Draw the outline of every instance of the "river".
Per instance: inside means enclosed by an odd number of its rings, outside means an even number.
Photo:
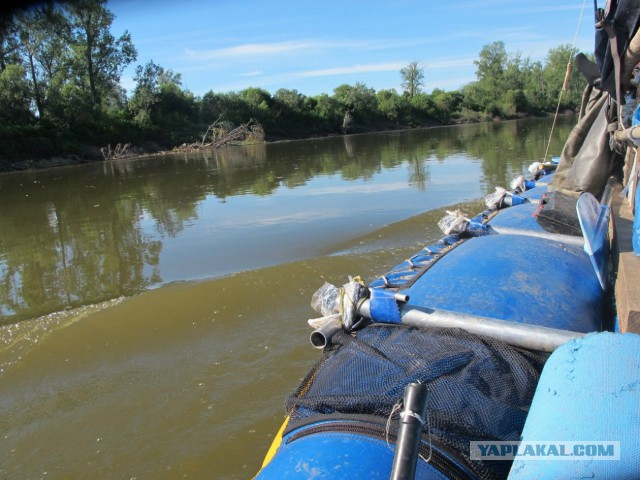
[[[0,460],[0,479],[157,479],[252,478],[284,416],[284,401],[321,353],[309,345],[307,319],[316,316],[309,306],[312,293],[326,281],[341,285],[352,274],[369,281],[441,236],[436,223],[450,207],[472,214],[483,210],[482,196],[504,185],[545,154],[551,128],[550,118],[381,133],[248,146],[0,175]],[[556,123],[549,152],[557,156],[575,118],[567,117]]]

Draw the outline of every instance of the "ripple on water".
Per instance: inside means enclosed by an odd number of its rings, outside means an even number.
[[[85,318],[89,315],[114,306],[124,301],[125,297],[119,297],[114,299],[99,303],[53,313],[40,317],[11,324],[0,326],[0,374],[4,373],[21,360],[23,356],[54,331],[67,327]]]

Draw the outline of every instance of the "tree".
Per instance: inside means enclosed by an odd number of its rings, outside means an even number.
[[[21,21],[19,37],[22,48],[28,68],[30,78],[36,106],[40,118],[44,118],[44,99],[41,91],[42,87],[36,66],[36,56],[41,44],[44,40],[43,31],[39,28],[40,22],[38,17],[33,10],[28,12],[21,16]]]
[[[25,74],[25,69],[19,65],[8,65],[0,73],[0,122],[6,125],[13,124],[25,124],[32,120],[32,115],[30,109],[31,92]]]
[[[378,111],[387,119],[396,123],[404,121],[408,108],[407,98],[398,94],[398,92],[394,89],[390,89],[388,90],[380,90],[376,95],[377,99]]]
[[[263,89],[254,87],[249,87],[239,92],[240,97],[245,101],[249,109],[251,115],[255,117],[259,117],[269,110],[272,103],[272,98],[269,92]]]
[[[349,132],[355,119],[364,122],[368,121],[377,110],[377,100],[375,92],[372,88],[368,88],[364,83],[356,82],[355,86],[344,84],[334,89],[334,98],[342,108],[343,112],[342,126],[341,129],[343,133]]]
[[[572,57],[572,48],[568,45],[563,45],[549,50],[546,60],[543,74],[545,82],[547,86],[547,110],[554,110],[560,97],[560,93],[563,87],[567,64]],[[573,68],[570,75],[568,85],[568,90],[563,92],[561,104],[561,108],[575,108],[580,105],[581,99],[585,84],[585,81],[576,68]]]
[[[530,60],[526,59],[523,64],[524,76],[524,82],[523,91],[528,105],[531,111],[535,112],[544,111],[546,107],[545,103],[546,99],[546,82],[544,78],[542,63],[538,61],[532,62]]]
[[[317,103],[312,99],[308,98],[294,89],[292,90],[281,88],[274,93],[273,100],[273,111],[274,123],[268,127],[270,134],[276,134],[290,136],[303,136],[314,130],[315,122],[313,111]]]
[[[195,130],[191,130],[198,122],[199,107],[192,93],[182,89],[181,75],[163,67],[150,60],[146,65],[137,65],[134,79],[136,84],[133,94],[128,103],[128,109],[133,115],[133,120],[149,134],[153,135],[155,139],[165,143],[174,144],[192,140]]]
[[[401,86],[411,99],[417,94],[420,92],[424,82],[424,67],[420,66],[415,60],[399,71],[402,78]]]
[[[126,30],[117,40],[112,36],[109,30],[115,16],[105,8],[106,0],[75,0],[68,5],[73,29],[72,39],[75,56],[74,67],[81,81],[80,87],[84,89],[88,85],[91,102],[95,106],[100,106],[102,97],[115,88],[119,81],[124,68],[135,60],[138,54],[132,42],[130,33]]]
[[[170,84],[180,87],[181,83],[181,75],[175,73],[171,70],[167,70],[150,60],[145,66],[137,65],[135,73],[134,80],[136,83],[133,94],[128,104],[136,122],[143,126],[147,126],[150,124],[152,107],[160,100],[159,96],[164,84]]]
[[[422,92],[417,94],[412,98],[409,99],[409,103],[411,108],[411,121],[419,123],[427,119],[435,117],[435,107],[433,101],[432,96]]]
[[[226,121],[236,125],[246,122],[248,117],[248,109],[245,101],[237,92],[217,93],[210,91],[203,96],[200,105],[200,118],[203,123],[209,124],[219,118],[222,121]]]
[[[16,37],[17,27],[11,16],[8,15],[4,16],[0,16],[0,73],[10,64],[15,64],[19,63],[19,55],[18,51],[19,47],[19,43]]]
[[[464,87],[464,105],[468,108],[493,116],[503,116],[512,117],[518,113],[527,111],[529,107],[525,90],[527,70],[525,67],[530,64],[529,59],[522,59],[520,54],[511,55],[507,53],[503,42],[497,41],[483,47],[479,55],[479,59],[474,62],[477,67],[476,75],[478,80]]]
[[[520,54],[508,55],[506,61],[501,83],[502,93],[500,104],[501,111],[509,116],[513,116],[520,112],[524,112],[528,110],[528,106],[526,97],[524,93],[526,69],[523,68],[528,59],[524,63]]]
[[[331,131],[337,131],[339,125],[342,120],[344,114],[341,110],[341,106],[335,98],[324,93],[313,98],[315,101],[315,105],[312,113],[318,118],[322,127],[330,130]]]
[[[275,92],[274,99],[282,105],[288,108],[294,112],[300,112],[303,110],[304,102],[306,97],[295,89],[291,90],[281,88]]]
[[[153,105],[151,120],[153,124],[160,131],[162,136],[161,140],[170,144],[174,145],[185,142],[192,142],[202,133],[196,129],[198,117],[198,109],[196,104],[196,100],[193,94],[187,90],[183,90],[180,85],[170,81],[165,81],[160,83],[160,90],[158,94],[158,101]]]
[[[473,61],[477,68],[476,75],[479,81],[488,81],[493,79],[497,81],[503,75],[506,65],[508,56],[506,51],[504,42],[500,41],[497,41],[483,47],[479,55],[479,60]]]
[[[431,94],[431,99],[434,105],[434,117],[438,120],[444,123],[449,122],[458,112],[462,99],[462,94],[456,91],[452,92],[447,92],[440,89],[434,89]]]
[[[364,83],[357,82],[354,86],[344,84],[334,89],[334,98],[343,108],[345,113],[349,113],[364,119],[368,115],[376,111],[377,103],[375,92],[372,88],[368,88]]]
[[[64,40],[70,30],[69,22],[64,16],[59,8],[52,3],[46,3],[21,12],[16,15],[17,34],[20,41],[20,51],[27,69],[33,95],[39,118],[42,119],[46,116],[49,99],[56,96],[62,83],[68,80],[69,51]]]
[[[500,110],[499,101],[504,90],[503,79],[508,56],[503,42],[497,41],[483,47],[479,55],[479,59],[473,62],[477,66],[476,75],[478,79],[475,93],[478,97],[475,101],[483,111],[495,115],[500,115]]]

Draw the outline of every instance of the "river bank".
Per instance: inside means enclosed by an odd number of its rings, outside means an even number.
[[[180,144],[170,148],[166,148],[153,141],[147,141],[139,145],[121,144],[109,145],[102,147],[87,145],[79,145],[73,152],[49,157],[42,157],[26,158],[14,161],[0,158],[0,174],[29,170],[36,170],[104,161],[115,161],[126,158],[128,159],[145,156],[164,155],[176,153],[192,152],[214,148],[209,144],[202,145],[198,142]],[[356,127],[350,132],[346,134],[330,134],[322,135],[312,134],[296,136],[267,136],[265,143],[273,143],[320,138],[328,138],[337,136],[400,130],[429,128],[447,125],[431,122],[420,125],[402,126],[392,126],[386,125],[382,128],[370,128]],[[122,153],[108,154],[126,146],[126,150]]]
[[[109,145],[102,147],[87,145],[80,145],[71,153],[46,157],[28,158],[15,161],[6,160],[0,157],[0,174],[29,170],[35,170],[106,161],[113,161],[151,156],[162,156],[177,153],[188,153],[215,148],[208,144],[203,145],[198,142],[188,144],[184,143],[170,148],[165,148],[153,141],[147,141],[137,145],[123,144]],[[380,133],[392,131],[414,130],[443,127],[462,124],[485,123],[474,119],[468,119],[448,124],[431,121],[415,125],[381,124],[375,125],[353,125],[348,133],[316,134],[289,136],[272,136],[266,135],[265,143],[277,143],[310,139],[327,138],[372,133]],[[495,117],[485,122],[491,123],[549,116],[549,114],[541,115],[522,114],[515,118],[505,118]],[[574,111],[566,111],[561,114],[562,116],[573,115]]]

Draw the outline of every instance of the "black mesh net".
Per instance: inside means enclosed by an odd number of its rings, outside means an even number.
[[[470,441],[515,441],[519,439],[546,355],[531,353],[488,338],[479,337],[457,329],[417,329],[403,326],[373,325],[349,334],[341,331],[333,337],[331,344],[295,393],[287,399],[286,408],[291,417],[290,426],[305,423],[312,417],[321,414],[337,414],[372,415],[386,419],[402,396],[406,385],[417,380],[426,383],[429,389],[428,418],[432,436],[442,443],[457,450],[480,478],[507,477],[511,461],[482,462],[469,460]]]

